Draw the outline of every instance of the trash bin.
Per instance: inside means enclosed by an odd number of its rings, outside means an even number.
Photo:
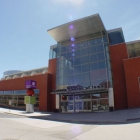
[[[111,106],[110,108],[109,106],[109,110],[111,113],[114,109],[115,108]]]

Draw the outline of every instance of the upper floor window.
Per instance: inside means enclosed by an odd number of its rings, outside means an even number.
[[[124,39],[123,33],[122,30],[117,30],[119,31],[108,32],[109,44],[112,45],[123,43],[125,42]]]

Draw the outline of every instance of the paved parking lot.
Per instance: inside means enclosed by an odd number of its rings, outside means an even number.
[[[140,132],[140,124],[139,122],[135,123],[127,124],[104,125],[88,124],[82,124],[68,123],[53,121],[45,120],[35,119],[24,117],[6,114],[4,113],[0,113],[0,140],[133,140],[139,140]]]

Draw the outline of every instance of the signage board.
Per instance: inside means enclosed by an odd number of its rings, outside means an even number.
[[[25,84],[25,86],[28,90],[28,88],[36,89],[36,81],[32,80],[27,80]]]
[[[33,96],[25,96],[24,99],[24,104],[36,104],[36,98]]]

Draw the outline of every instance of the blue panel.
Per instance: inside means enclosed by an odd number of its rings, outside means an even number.
[[[125,42],[124,39],[124,37],[122,31],[117,31],[109,33],[108,34],[109,40],[109,44],[112,45],[123,43]]]

